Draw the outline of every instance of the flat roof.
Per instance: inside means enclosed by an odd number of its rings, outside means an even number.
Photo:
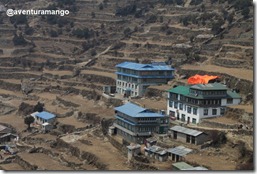
[[[197,136],[203,133],[203,132],[187,128],[180,126],[175,126],[169,129],[175,131],[182,133],[193,136]]]
[[[144,148],[147,149],[149,151],[153,152],[154,153],[158,151],[162,150],[164,149],[158,146],[154,145],[152,146],[148,147],[150,148]]]
[[[48,120],[56,117],[57,116],[53,114],[45,111],[41,112],[39,112],[34,115],[45,120]]]
[[[150,111],[149,109],[143,108],[137,105],[130,102],[127,103],[121,106],[115,108],[115,110],[125,114],[132,117],[165,117],[165,115],[164,115]]]
[[[183,146],[178,146],[178,147],[167,149],[167,151],[173,154],[181,156],[184,156],[193,151],[192,149],[187,148]]]
[[[127,146],[127,148],[132,150],[135,149],[140,148],[142,147],[138,144],[134,144],[136,145],[131,145]]]
[[[152,138],[147,138],[146,141],[152,143],[153,142],[157,142],[157,140],[156,139],[151,137]]]
[[[192,168],[194,167],[188,164],[189,163],[181,162],[176,162],[178,163],[174,163],[171,165],[181,170],[184,170],[188,168]]]
[[[227,90],[228,88],[227,89],[226,85],[219,83],[209,83],[207,84],[199,84],[191,86],[192,89],[196,89],[207,90]]]
[[[6,129],[7,127],[3,125],[0,125],[0,131],[2,131]]]
[[[207,168],[200,166],[196,166],[198,167],[195,167],[183,169],[181,170],[209,170]]]
[[[121,63],[115,66],[115,67],[120,68],[124,68],[133,70],[142,71],[161,71],[165,70],[172,71],[175,69],[173,68],[168,65],[161,63],[146,64],[142,64],[133,62],[124,62],[122,63]]]

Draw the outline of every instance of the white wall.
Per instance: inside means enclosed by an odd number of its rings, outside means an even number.
[[[241,101],[241,99],[233,99],[233,102],[231,104],[227,104],[227,99],[222,99],[221,101],[221,105],[224,106],[238,105]]]

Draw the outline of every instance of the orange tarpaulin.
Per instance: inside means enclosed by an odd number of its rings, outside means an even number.
[[[188,84],[208,84],[209,81],[215,79],[219,78],[218,76],[214,76],[204,75],[204,76],[196,74],[195,76],[190,76],[192,77],[188,78]]]

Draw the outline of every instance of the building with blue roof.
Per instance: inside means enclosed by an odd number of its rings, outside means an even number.
[[[35,121],[37,124],[41,124],[41,125],[45,123],[49,123],[49,124],[54,122],[56,118],[56,115],[53,114],[45,111],[41,112],[35,112],[30,115],[33,116],[35,120]]]
[[[168,92],[167,109],[167,113],[174,119],[181,120],[179,121],[190,123],[199,123],[201,119],[220,116],[224,115],[227,106],[233,105],[237,105],[241,102],[241,98],[239,94],[234,91],[232,91],[226,86],[220,83],[210,83],[208,84],[198,84],[190,86],[178,86],[174,88],[169,89]]]
[[[169,128],[169,117],[165,115],[160,113],[156,113],[150,110],[129,102],[121,106],[115,108],[115,119],[116,119],[113,126],[116,128],[116,133],[121,136],[127,141],[129,142],[140,143],[144,143],[147,138],[151,137],[153,133],[164,134],[162,133],[167,133]]]
[[[174,78],[174,69],[168,65],[167,65],[163,62],[153,62],[150,64],[143,64],[131,62],[124,62],[117,65],[116,66],[117,71],[116,72],[117,76],[116,83],[116,87],[117,93],[122,94],[126,94],[126,96],[142,96],[144,93],[147,87],[151,86],[149,85],[154,85],[165,84],[169,81]]]

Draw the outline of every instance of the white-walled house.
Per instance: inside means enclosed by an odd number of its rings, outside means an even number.
[[[189,86],[178,86],[169,90],[168,91],[167,110],[167,114],[169,114],[171,118],[175,118],[178,120],[189,123],[199,123],[201,119],[206,118],[221,116],[225,113],[226,107],[227,106],[240,104],[241,100],[240,95],[235,92],[230,90],[224,85],[220,83],[210,83],[208,84],[200,84]]]
[[[49,123],[50,124],[54,123],[55,119],[56,119],[56,115],[53,114],[45,111],[41,112],[35,112],[30,115],[33,116],[35,120],[34,122],[38,124],[42,124],[41,125],[45,123]]]

